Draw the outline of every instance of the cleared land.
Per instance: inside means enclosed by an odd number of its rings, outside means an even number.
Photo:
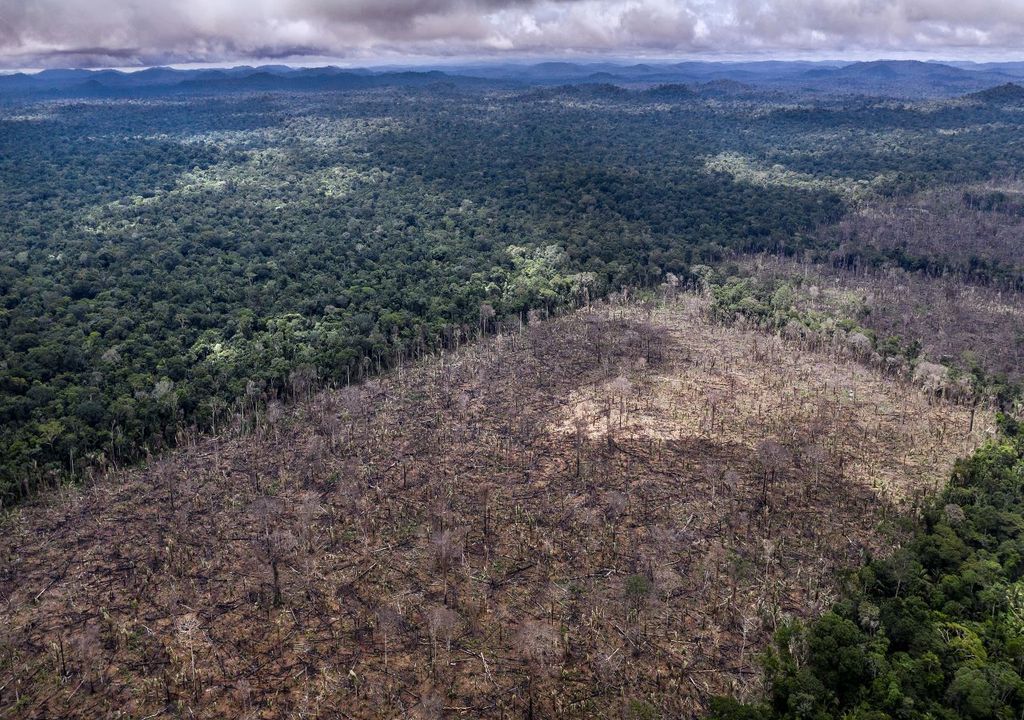
[[[934,362],[941,362],[968,372],[974,367],[1016,383],[1024,379],[1024,294],[998,287],[967,284],[954,277],[934,277],[893,268],[853,271],[765,256],[744,263],[744,269],[755,278],[789,283],[793,291],[793,308],[802,313],[819,313],[822,317],[848,318],[870,329],[880,339],[896,336],[905,342],[919,341],[922,357]]]
[[[636,717],[696,715],[712,693],[757,691],[756,651],[785,617],[814,615],[831,599],[837,571],[898,543],[894,514],[943,482],[953,462],[989,433],[992,418],[980,412],[969,434],[970,409],[936,402],[833,351],[808,351],[759,333],[715,326],[704,320],[704,300],[685,295],[666,305],[609,304],[541,323],[390,374],[364,386],[316,394],[289,410],[276,406],[239,422],[255,429],[192,442],[144,468],[111,474],[88,487],[9,514],[0,541],[0,708],[17,717],[429,717]]]

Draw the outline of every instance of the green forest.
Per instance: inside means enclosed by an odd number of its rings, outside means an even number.
[[[632,92],[600,86],[504,92],[439,87],[288,95],[283,93],[139,100],[55,100],[2,106],[0,122],[0,497],[5,505],[87,471],[131,462],[174,443],[180,431],[237,425],[269,399],[299,396],[317,383],[343,384],[497,328],[499,323],[572,306],[625,286],[656,286],[669,276],[693,282],[695,265],[718,266],[746,253],[774,253],[848,266],[896,265],[915,272],[962,275],[968,282],[1019,289],[1022,269],[1012,256],[865,247],[862,253],[825,231],[868,203],[905,198],[932,187],[975,184],[1008,177],[1024,160],[1014,107],[958,100],[899,103],[860,99],[787,101]],[[1013,207],[981,193],[991,212],[1013,213]]]

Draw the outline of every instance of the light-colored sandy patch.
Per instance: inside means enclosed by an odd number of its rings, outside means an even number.
[[[669,332],[668,359],[657,371],[648,371],[644,362],[601,384],[581,387],[572,393],[563,416],[554,422],[556,432],[582,433],[592,440],[607,437],[679,442],[696,439],[747,446],[756,456],[758,443],[770,440],[797,448],[829,453],[847,479],[870,486],[895,499],[937,488],[947,477],[955,459],[968,453],[994,431],[994,415],[986,411],[976,411],[971,431],[971,408],[936,401],[917,389],[841,356],[797,348],[777,337],[712,324],[702,318],[703,301],[691,297],[683,303],[658,309],[645,320]]]

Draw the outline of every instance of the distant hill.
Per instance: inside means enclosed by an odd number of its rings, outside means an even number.
[[[952,77],[961,78],[972,75],[971,71],[965,70],[942,64],[913,61],[896,61],[881,60],[854,63],[842,67],[824,71],[818,76],[829,76],[835,78],[859,78],[866,77],[885,78],[908,77]]]
[[[948,65],[969,70],[980,71],[996,72],[1007,75],[1024,78],[1024,62],[998,62],[978,63],[967,61],[949,61]]]
[[[983,91],[970,94],[968,97],[978,101],[990,104],[1024,104],[1024,86],[1009,82]]]
[[[0,97],[85,97],[108,96],[115,97],[189,93],[199,94],[256,91],[279,91],[312,92],[365,89],[379,87],[415,87],[444,83],[457,86],[495,83],[474,78],[450,75],[439,70],[384,72],[373,73],[362,69],[351,70],[334,67],[304,68],[289,68],[284,66],[240,67],[226,69],[179,70],[163,67],[156,67],[136,72],[73,70],[45,71],[35,74],[19,73],[0,77]]]
[[[733,96],[755,92],[757,88],[753,85],[733,80],[725,79],[720,79],[703,83],[697,88],[701,95],[716,97],[726,97]]]
[[[224,69],[179,69],[155,67],[135,72],[71,69],[0,75],[0,99],[31,96],[54,97],[95,96],[141,96],[171,93],[223,93],[253,91],[288,91],[307,92],[348,90],[381,87],[413,87],[442,83],[457,87],[555,87],[584,84],[609,84],[638,89],[666,86],[701,86],[701,94],[731,94],[761,91],[822,95],[849,94],[906,98],[951,97],[983,91],[998,85],[1021,80],[1024,65],[1011,63],[981,65],[910,61],[883,60],[845,64],[833,62],[709,62],[651,63],[637,64],[553,62],[530,64],[498,63],[437,68],[375,69],[345,69],[337,67],[294,68],[283,65],[241,66]]]
[[[645,98],[654,100],[669,101],[675,101],[692,98],[697,95],[691,87],[681,84],[662,84],[642,91],[641,95]]]
[[[997,71],[967,69],[934,62],[881,60],[855,63],[837,68],[813,68],[803,73],[802,78],[810,87],[824,91],[852,92],[881,95],[914,96],[952,96],[980,89],[1006,78]]]

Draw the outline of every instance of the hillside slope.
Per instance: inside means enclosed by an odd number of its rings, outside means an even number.
[[[13,717],[373,717],[683,717],[700,713],[710,693],[757,690],[756,652],[783,617],[819,613],[831,600],[836,572],[898,542],[893,511],[937,487],[956,458],[978,443],[992,421],[984,415],[969,436],[969,410],[939,403],[853,363],[839,347],[805,352],[770,336],[708,324],[703,299],[684,295],[666,306],[613,303],[538,324],[399,371],[367,385],[313,395],[290,410],[275,406],[247,421],[255,430],[193,441],[144,468],[115,473],[84,489],[8,515],[0,542],[0,597],[6,622],[0,628],[0,708]]]

